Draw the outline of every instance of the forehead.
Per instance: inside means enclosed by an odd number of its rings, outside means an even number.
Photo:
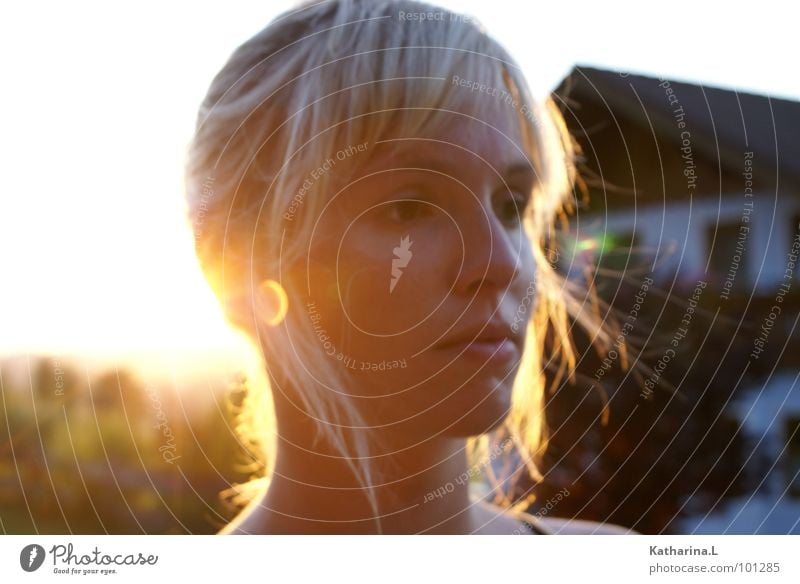
[[[496,97],[484,94],[470,96],[454,107],[443,107],[430,111],[424,124],[394,125],[375,145],[369,166],[374,167],[413,161],[421,158],[438,157],[456,158],[473,163],[484,163],[499,170],[510,165],[525,163],[529,158],[523,136],[523,131],[517,109]]]

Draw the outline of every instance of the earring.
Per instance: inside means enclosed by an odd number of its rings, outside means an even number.
[[[275,326],[281,323],[284,319],[288,310],[288,297],[282,285],[274,280],[264,280],[259,286],[258,290],[259,302],[259,306],[265,321],[268,326]]]

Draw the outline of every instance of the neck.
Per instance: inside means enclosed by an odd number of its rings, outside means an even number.
[[[341,454],[323,440],[314,442],[313,424],[309,419],[299,420],[295,417],[290,423],[279,424],[279,435],[275,465],[268,490],[253,508],[252,515],[256,517],[255,524],[247,519],[254,531],[265,533],[444,533],[453,534],[470,533],[475,522],[471,511],[468,491],[466,446],[464,438],[437,438],[425,440],[420,444],[404,448],[390,448],[387,455],[373,458],[373,492],[380,516],[378,522],[366,492]],[[351,444],[353,439],[352,433],[345,438]],[[285,421],[287,416],[278,416]]]

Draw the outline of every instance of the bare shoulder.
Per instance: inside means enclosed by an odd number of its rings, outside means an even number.
[[[217,532],[217,535],[247,535],[255,533],[248,526],[247,518],[240,515]]]
[[[249,535],[265,533],[262,514],[257,502],[252,502],[241,511],[237,516],[221,529],[217,533],[217,535]]]
[[[566,518],[548,517],[544,517],[534,516],[527,513],[520,513],[521,518],[527,522],[539,526],[546,533],[561,535],[637,535],[637,532],[629,528],[609,523],[601,523],[592,521]]]
[[[254,532],[248,530],[240,524],[234,523],[236,522],[231,522],[218,531],[216,535],[249,535]]]

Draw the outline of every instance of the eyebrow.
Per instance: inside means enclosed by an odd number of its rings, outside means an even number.
[[[535,182],[538,176],[536,171],[532,165],[527,162],[520,161],[511,164],[506,168],[505,172],[501,173],[501,176],[506,177],[518,177],[531,180]]]

